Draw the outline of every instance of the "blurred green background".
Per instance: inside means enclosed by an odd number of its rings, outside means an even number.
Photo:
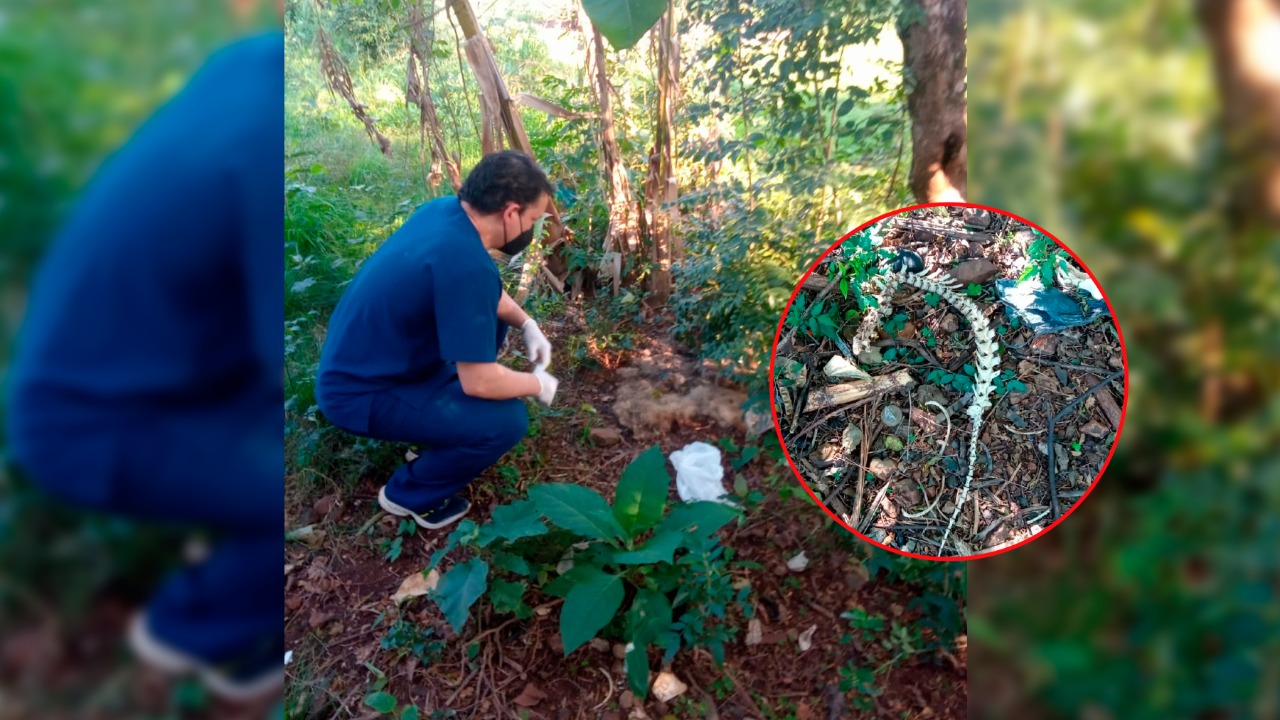
[[[1046,226],[1076,251],[1108,291],[1125,338],[1131,377],[1129,402],[1119,449],[1099,488],[1063,526],[1029,547],[970,565],[971,716],[975,717],[1280,718],[1280,400],[1277,396],[1277,228],[1237,201],[1236,166],[1227,155],[1211,51],[1191,3],[1064,0],[1043,3],[971,0],[969,58],[970,200],[1009,209]],[[1280,123],[1280,117],[1255,117],[1259,123]],[[1280,67],[1280,49],[1273,45],[1271,59]]]
[[[8,0],[0,6],[0,382],[4,378],[12,345],[20,324],[32,269],[92,174],[159,106],[178,91],[212,52],[236,38],[280,26],[276,3],[221,0]],[[117,642],[95,643],[113,610],[102,598],[137,601],[146,596],[154,580],[179,558],[182,534],[64,507],[10,474],[4,456],[3,408],[0,404],[0,717],[54,716],[52,708],[72,701],[96,676],[102,689],[83,710],[123,716],[117,709],[131,689],[119,681]],[[160,717],[183,717],[206,701],[198,684],[176,685]],[[55,665],[39,640],[59,635],[78,639],[77,654]],[[67,439],[68,453],[77,451],[74,437]]]

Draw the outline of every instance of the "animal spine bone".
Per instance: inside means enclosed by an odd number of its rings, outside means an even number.
[[[960,284],[946,272],[940,271],[924,274],[901,271],[878,276],[871,281],[880,287],[877,297],[878,305],[867,310],[852,347],[857,354],[867,347],[884,308],[899,285],[904,284],[937,294],[959,310],[968,319],[974,332],[976,345],[975,360],[974,398],[966,412],[972,423],[967,476],[939,548],[938,556],[945,550],[946,543],[966,501],[972,481],[978,453],[978,440],[984,411],[991,407],[990,394],[993,389],[999,363],[999,353],[995,335],[980,308],[968,297],[960,293]]]

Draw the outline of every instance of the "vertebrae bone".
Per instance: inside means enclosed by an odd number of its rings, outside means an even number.
[[[967,499],[974,474],[978,451],[979,436],[984,412],[991,407],[990,394],[993,389],[999,363],[999,352],[994,333],[978,305],[961,293],[959,283],[946,272],[940,271],[924,274],[901,271],[878,276],[871,281],[879,287],[876,305],[868,309],[851,347],[855,354],[860,353],[868,346],[877,326],[882,312],[899,286],[904,284],[938,295],[959,310],[969,322],[974,332],[976,348],[974,365],[976,369],[972,402],[966,411],[972,423],[966,479],[944,534],[938,553],[942,555],[955,523]]]

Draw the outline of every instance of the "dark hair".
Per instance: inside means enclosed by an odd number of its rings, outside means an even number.
[[[553,189],[545,173],[531,157],[517,150],[505,150],[484,156],[470,172],[458,192],[458,197],[483,214],[495,213],[503,209],[508,202],[515,202],[524,208],[544,194],[553,195]]]

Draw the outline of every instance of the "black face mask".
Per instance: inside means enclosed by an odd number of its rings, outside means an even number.
[[[524,250],[530,245],[534,238],[534,230],[532,227],[528,230],[521,233],[514,238],[506,240],[504,244],[497,249],[508,256],[515,256]],[[504,239],[505,237],[505,225],[504,227]]]

